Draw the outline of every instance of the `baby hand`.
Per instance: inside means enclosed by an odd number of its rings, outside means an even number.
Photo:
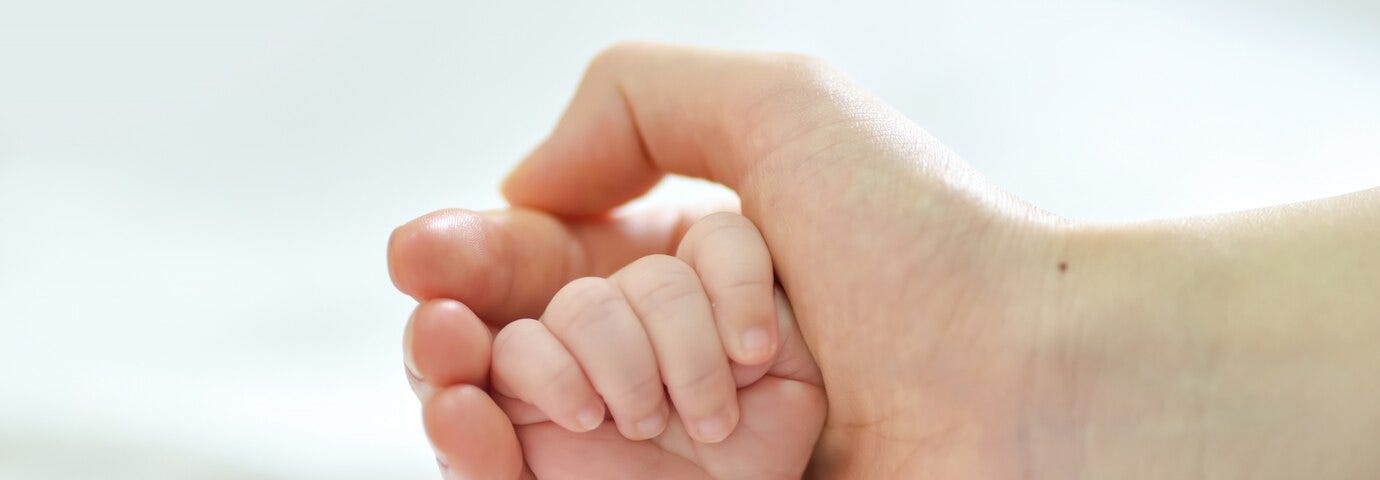
[[[737,389],[751,384],[782,362],[774,362],[784,333],[795,331],[786,314],[778,318],[776,298],[772,265],[766,245],[756,227],[741,215],[721,213],[705,217],[690,227],[679,245],[676,256],[652,255],[636,260],[607,278],[585,277],[570,282],[555,295],[539,320],[525,319],[507,324],[494,338],[491,376],[498,403],[518,425],[544,417],[573,432],[585,432],[597,428],[609,413],[621,435],[633,441],[654,438],[673,425],[672,405],[690,438],[707,444],[722,441],[734,431],[739,419]],[[793,348],[809,363],[803,344],[795,335]]]

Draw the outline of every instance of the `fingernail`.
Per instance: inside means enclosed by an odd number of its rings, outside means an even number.
[[[742,334],[741,345],[745,353],[754,357],[765,355],[769,353],[770,345],[769,335],[765,328],[758,327],[751,327]]]
[[[716,443],[726,438],[729,433],[729,422],[727,416],[722,414],[718,414],[701,420],[697,423],[697,429],[703,442],[708,443]]]
[[[663,417],[659,415],[653,415],[637,422],[635,426],[639,434],[645,438],[652,438],[660,434],[663,428]]]
[[[422,382],[414,381],[412,383],[414,391],[419,401],[424,404],[435,394],[435,389],[428,384]]]
[[[603,419],[603,408],[601,403],[596,402],[582,410],[578,413],[576,419],[579,425],[586,431],[593,430],[601,424]]]
[[[438,452],[436,459],[437,465],[443,480],[451,480],[457,478],[454,472],[450,471],[447,463]]]
[[[413,334],[410,324],[405,330],[404,339],[404,365],[410,375],[419,381],[424,381],[416,364],[413,354]]]

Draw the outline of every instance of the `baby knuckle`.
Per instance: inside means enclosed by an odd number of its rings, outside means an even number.
[[[608,402],[623,405],[627,405],[642,402],[654,403],[661,398],[663,394],[661,379],[656,375],[646,375],[629,382],[623,382],[607,387],[606,391],[599,392]]]
[[[570,282],[557,293],[550,304],[545,320],[557,334],[572,334],[585,329],[591,324],[601,322],[618,314],[620,309],[624,308],[624,300],[620,293],[605,279],[594,277],[585,277]]]
[[[582,389],[584,380],[580,369],[572,362],[562,362],[551,370],[538,382],[533,384],[536,388],[541,389],[542,398],[560,398],[568,396],[572,392],[577,392]]]
[[[719,291],[730,292],[734,295],[740,294],[746,296],[752,296],[754,304],[759,304],[772,305],[772,300],[769,296],[774,286],[774,280],[770,277],[746,276],[739,276],[725,281],[719,286]]]
[[[670,282],[682,282],[696,279],[696,274],[692,267],[677,257],[661,254],[656,254],[642,257],[631,264],[626,268],[638,278],[653,278],[660,279]]]
[[[532,327],[542,328],[540,324],[530,319],[519,319],[508,324],[495,335],[492,346],[493,365],[496,370],[502,370],[512,361],[518,359],[513,348],[526,342],[523,337],[530,337],[534,332]]]
[[[703,397],[706,392],[713,392],[725,385],[732,384],[726,376],[726,370],[715,368],[702,368],[672,380],[666,385],[669,390],[686,396]]]
[[[694,269],[680,259],[666,255],[651,255],[637,260],[620,272],[619,281],[631,306],[644,323],[660,321],[664,319],[684,317],[673,312],[695,311],[700,309],[696,302],[708,303],[698,276]]]
[[[739,214],[726,212],[718,212],[702,218],[691,227],[691,231],[694,237],[706,240],[721,238],[734,239],[760,237],[757,230],[749,220]],[[686,236],[691,237],[691,233]]]

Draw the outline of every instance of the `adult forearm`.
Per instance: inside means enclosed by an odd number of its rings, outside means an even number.
[[[1087,472],[1092,479],[1133,476],[1223,478],[1370,478],[1380,474],[1380,460],[1371,454],[1380,435],[1380,188],[1334,198],[1216,216],[1124,226],[1087,228],[1071,235],[1068,278],[1090,293],[1069,302],[1071,311],[1084,320],[1075,369],[1085,378],[1074,395],[1086,403],[1083,434]]]

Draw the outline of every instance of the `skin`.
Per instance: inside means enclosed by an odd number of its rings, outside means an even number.
[[[822,420],[823,392],[817,375],[782,371],[777,367],[811,359],[797,335],[781,358],[775,358],[776,345],[764,344],[748,349],[750,361],[735,360],[725,353],[725,343],[741,340],[721,333],[741,323],[769,322],[776,332],[778,322],[786,322],[788,333],[796,330],[787,313],[778,320],[771,259],[756,228],[739,214],[717,213],[695,222],[679,244],[677,257],[655,255],[641,258],[606,278],[584,277],[566,284],[554,297],[539,320],[523,319],[505,325],[493,341],[492,379],[495,392],[520,402],[499,402],[521,426],[549,419],[572,432],[588,432],[601,424],[606,406],[622,435],[629,440],[645,440],[660,436],[667,425],[668,397],[689,436],[700,443],[724,442],[739,421],[738,389],[752,385],[766,374],[806,383],[818,392],[812,403],[822,408],[806,417]],[[540,411],[537,417],[520,410]]]
[[[799,334],[783,292],[775,288],[770,255],[755,226],[739,214],[715,213],[696,221],[681,238],[675,257],[654,254],[634,261],[606,278],[581,277],[560,288],[539,320],[522,319],[506,324],[495,335],[470,311],[455,300],[432,300],[419,306],[407,333],[409,372],[422,372],[441,381],[412,383],[425,402],[436,392],[427,384],[475,377],[502,414],[485,416],[511,422],[512,427],[460,419],[466,430],[449,427],[457,420],[448,414],[427,415],[428,426],[446,439],[469,429],[490,431],[482,441],[490,445],[525,445],[526,475],[539,477],[620,478],[643,476],[691,478],[798,478],[803,473],[824,419],[825,407],[821,376]],[[771,323],[771,334],[783,342],[744,349],[746,362],[725,353],[742,338],[721,334],[743,324],[756,325],[763,319]],[[504,478],[515,476],[522,463],[514,459],[498,471],[466,472],[473,476]],[[616,427],[603,424],[606,407]],[[448,391],[442,402],[457,402]],[[471,386],[464,390],[469,396],[480,390]],[[739,425],[739,410],[749,417]],[[612,460],[589,462],[590,456]]]
[[[817,362],[827,397],[828,415],[810,458],[808,476],[837,478],[1373,478],[1380,475],[1372,444],[1380,433],[1380,304],[1380,190],[1226,215],[1120,225],[1093,225],[1048,214],[989,185],[928,134],[818,61],[789,55],[751,54],[655,45],[618,45],[596,58],[556,130],[512,174],[503,187],[515,209],[481,214],[456,210],[437,212],[400,227],[390,241],[390,271],[399,289],[421,300],[456,298],[490,325],[538,314],[561,286],[578,277],[609,274],[646,254],[667,254],[698,213],[672,212],[607,215],[610,210],[644,193],[666,172],[709,178],[738,192],[743,214],[760,228],[804,340]],[[500,441],[513,424],[483,391],[481,351],[423,349],[464,335],[420,336],[421,310],[412,323],[411,357],[424,394],[427,431],[451,472],[479,479],[518,476],[524,456],[566,466],[631,464],[622,456],[551,457],[545,451],[577,451],[592,442],[587,434],[553,435],[517,445]],[[640,472],[702,474],[693,457],[637,456]],[[763,456],[742,456],[733,471],[751,469]],[[754,417],[741,393],[743,423]]]

